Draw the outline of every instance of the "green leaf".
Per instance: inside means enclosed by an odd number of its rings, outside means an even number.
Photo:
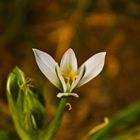
[[[0,140],[8,140],[9,136],[10,136],[10,132],[9,131],[1,130],[0,131]]]

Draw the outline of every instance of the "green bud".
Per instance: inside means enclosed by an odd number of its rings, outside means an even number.
[[[22,138],[23,134],[31,135],[35,134],[37,135],[44,126],[46,123],[46,118],[45,120],[46,115],[45,108],[44,106],[38,97],[40,96],[37,92],[33,92],[30,87],[30,85],[26,79],[23,72],[18,68],[16,67],[9,75],[7,82],[7,95],[9,106],[9,107],[11,111],[15,126],[17,130],[17,131]]]

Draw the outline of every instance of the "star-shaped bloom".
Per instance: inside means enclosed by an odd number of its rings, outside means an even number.
[[[61,60],[60,65],[47,53],[44,52],[37,49],[33,49],[35,56],[36,61],[38,66],[41,71],[53,85],[55,85],[61,92],[57,94],[57,97],[61,98],[63,96],[71,96],[80,97],[75,93],[73,93],[73,90],[76,88],[81,86],[85,84],[97,76],[102,70],[105,62],[105,58],[106,52],[101,52],[96,54],[92,56],[86,61],[78,68],[77,59],[73,50],[70,47],[64,54]]]

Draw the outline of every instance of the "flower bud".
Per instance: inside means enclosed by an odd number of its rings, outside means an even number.
[[[7,96],[9,105],[14,122],[16,128],[18,133],[22,138],[23,133],[28,135],[33,134],[38,134],[40,129],[44,129],[43,128],[46,123],[46,121],[45,116],[46,118],[45,108],[43,104],[39,98],[38,99],[38,95],[39,93],[31,91],[30,85],[26,79],[23,72],[18,68],[16,67],[10,74],[7,81]]]

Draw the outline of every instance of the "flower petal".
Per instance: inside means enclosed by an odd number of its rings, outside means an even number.
[[[64,70],[68,67],[69,67],[73,68],[77,73],[77,60],[74,52],[71,48],[67,50],[63,56],[61,60],[60,66],[61,70],[63,69]]]
[[[33,49],[35,56],[36,61],[38,66],[41,71],[48,79],[48,80],[58,88],[61,89],[61,85],[59,84],[61,84],[58,77],[57,76],[55,69],[56,65],[56,63],[54,59],[48,54],[44,52],[37,49]]]
[[[61,74],[60,68],[59,67],[57,63],[56,65],[56,70],[57,76],[58,76],[60,81],[63,88],[63,92],[66,92],[67,88],[65,81]]]
[[[77,85],[84,75],[85,71],[85,66],[83,64],[83,66],[79,68],[78,73],[78,78],[74,81],[73,82],[70,89],[70,92],[72,92],[72,91]]]
[[[99,74],[102,70],[105,62],[105,58],[106,52],[100,52],[102,53],[98,53],[89,58],[81,67],[84,66],[86,67],[86,69],[85,73],[83,77],[79,82],[77,86],[79,87],[80,86],[88,82]]]

